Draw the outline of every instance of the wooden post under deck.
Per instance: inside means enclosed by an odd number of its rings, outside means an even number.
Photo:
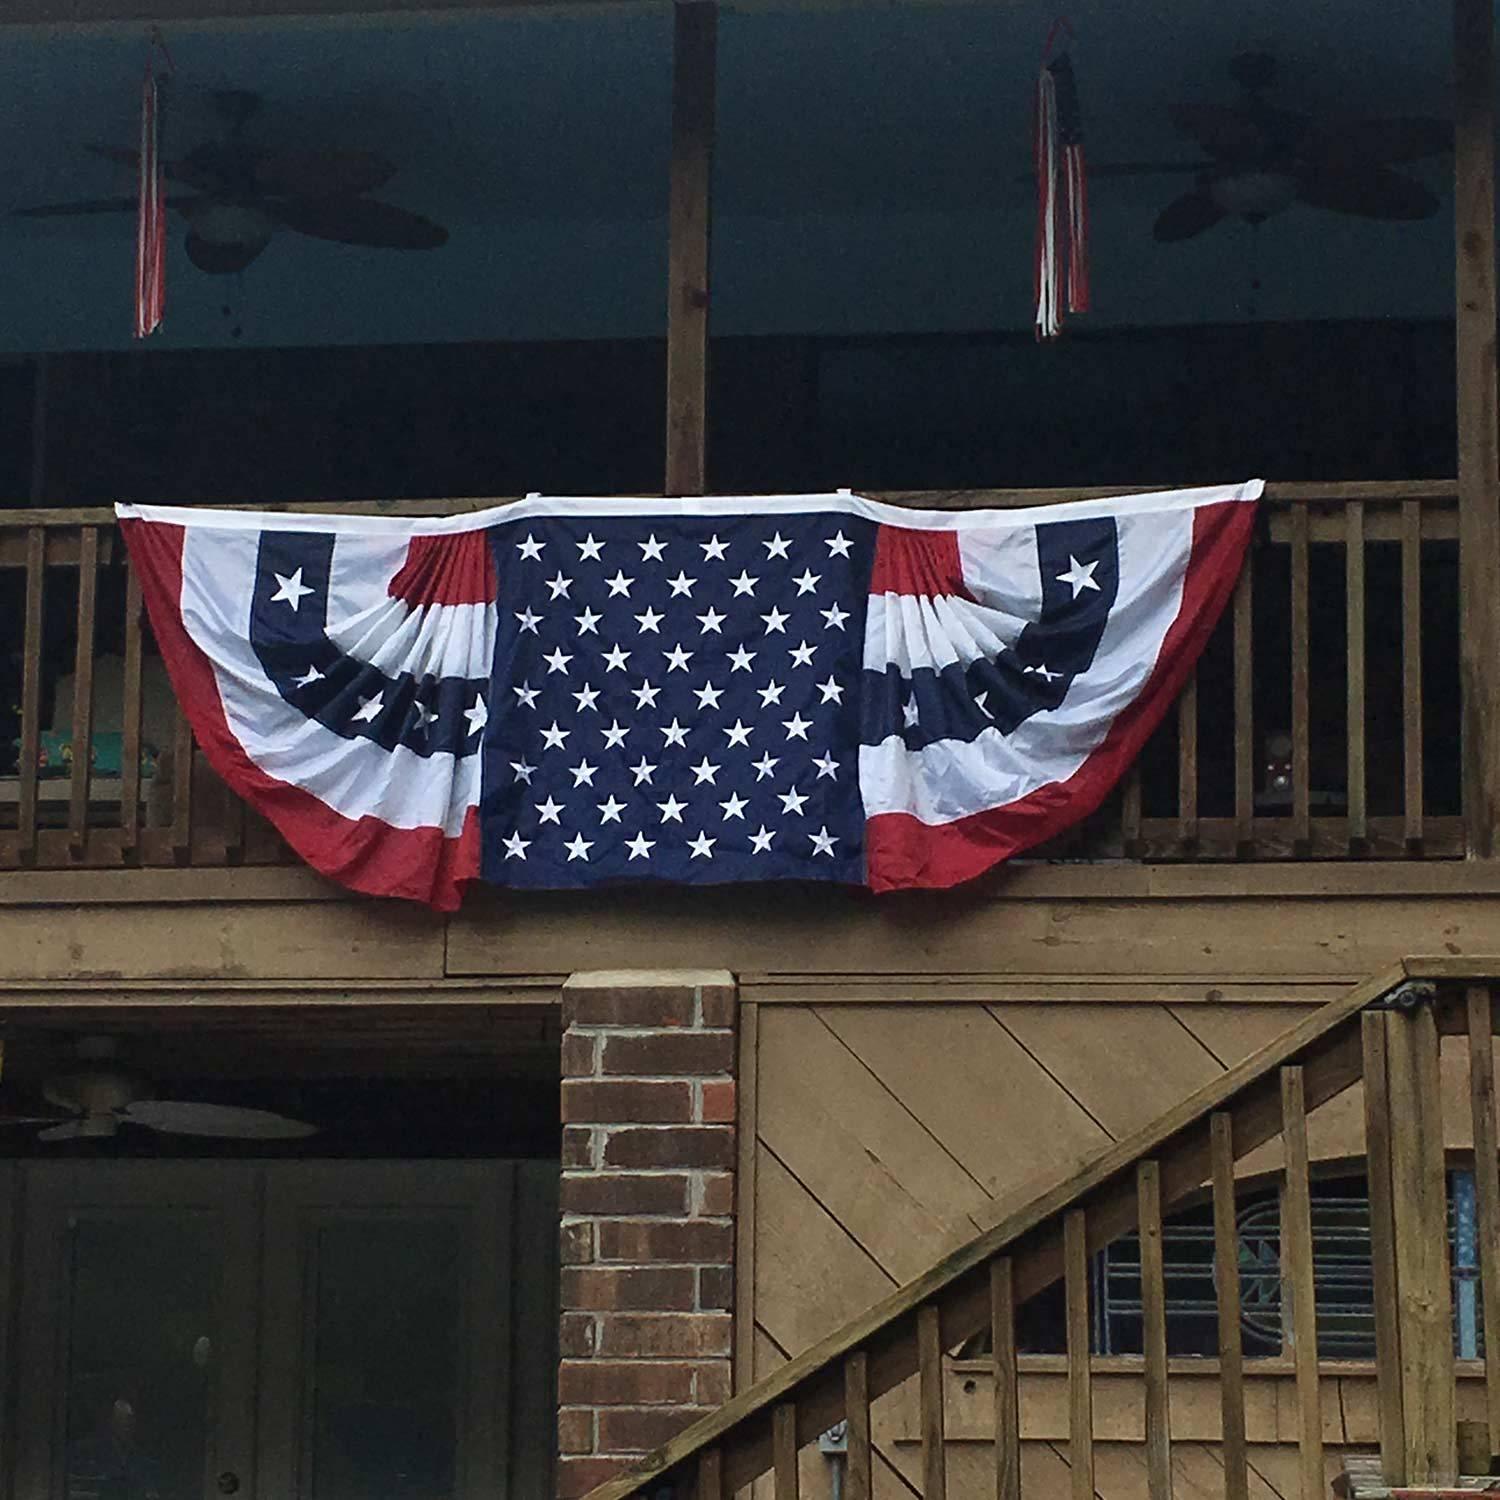
[[[1460,550],[1461,674],[1463,697],[1463,808],[1468,854],[1475,858],[1495,858],[1500,815],[1500,560],[1500,412],[1497,408],[1496,358],[1494,25],[1493,0],[1454,0],[1454,42],[1457,460]]]
[[[678,0],[675,12],[668,263],[667,396],[665,494],[675,496],[703,494],[706,486],[706,431],[711,170],[715,112],[716,8],[710,0]]]

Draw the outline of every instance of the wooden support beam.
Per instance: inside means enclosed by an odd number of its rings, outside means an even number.
[[[1382,1470],[1389,1485],[1403,1484],[1406,1479],[1399,1329],[1391,1175],[1391,1129],[1386,1060],[1386,1017],[1381,1013],[1369,1010],[1361,1018],[1365,1133],[1373,1279],[1379,1424]]]
[[[709,277],[710,199],[715,107],[716,7],[708,0],[677,0],[675,15],[668,263],[666,463],[664,493],[670,496],[695,495],[705,492]]]
[[[1494,858],[1500,821],[1500,588],[1500,425],[1496,378],[1494,0],[1454,0],[1454,45],[1457,446],[1460,550],[1460,641],[1463,706],[1464,821],[1469,856]]]

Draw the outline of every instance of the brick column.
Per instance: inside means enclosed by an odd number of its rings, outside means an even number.
[[[731,1392],[735,1131],[735,982],[726,971],[576,973],[564,984],[562,1063],[561,1301],[558,1495],[564,1500],[580,1495],[728,1399]]]

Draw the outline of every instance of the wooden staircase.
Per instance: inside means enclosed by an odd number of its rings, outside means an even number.
[[[1362,1080],[1373,1265],[1380,1438],[1377,1475],[1388,1486],[1434,1487],[1458,1482],[1459,1458],[1440,1058],[1445,1037],[1467,1043],[1484,1327],[1500,1329],[1500,1187],[1497,1172],[1493,1036],[1500,1018],[1491,987],[1500,981],[1500,959],[1411,959],[1361,983],[1155,1121],[1005,1218],[880,1303],[592,1493],[587,1500],[724,1500],[768,1474],[767,1500],[798,1500],[800,1451],[840,1422],[846,1423],[843,1500],[873,1500],[870,1402],[917,1377],[923,1500],[948,1500],[942,1369],[945,1354],[986,1332],[993,1370],[995,1500],[1028,1500],[1042,1491],[1023,1485],[1016,1310],[1059,1281],[1065,1290],[1069,1417],[1066,1451],[1073,1500],[1096,1496],[1088,1258],[1124,1234],[1139,1233],[1144,1352],[1140,1362],[1148,1494],[1158,1500],[1174,1493],[1162,1220],[1176,1208],[1212,1196],[1224,1496],[1236,1500],[1250,1496],[1241,1323],[1236,1163],[1269,1141],[1281,1141],[1280,1274],[1294,1368],[1299,1500],[1328,1495],[1314,1296],[1315,1263],[1307,1115]],[[1485,1432],[1467,1431],[1467,1448],[1488,1455],[1500,1447],[1500,1344],[1486,1345]]]

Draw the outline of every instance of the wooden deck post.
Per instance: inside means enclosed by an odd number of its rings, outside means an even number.
[[[1500,574],[1500,429],[1496,374],[1494,21],[1493,0],[1454,0],[1454,37],[1457,467],[1460,549],[1461,675],[1463,694],[1463,809],[1468,855],[1473,858],[1494,858],[1500,819],[1500,593],[1495,586]]]
[[[667,394],[665,493],[672,496],[703,494],[706,486],[706,408],[711,167],[714,134],[717,12],[712,0],[677,0],[675,15],[668,261]]]

